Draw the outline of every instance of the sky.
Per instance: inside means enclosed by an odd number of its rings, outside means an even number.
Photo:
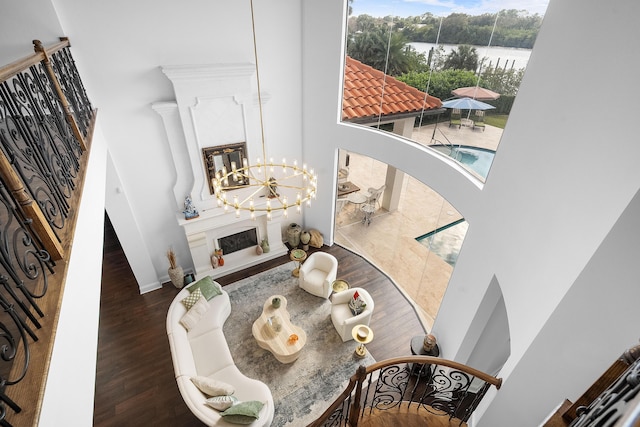
[[[544,15],[549,0],[352,0],[353,15],[367,14],[374,17],[395,16],[403,17],[420,15],[429,12],[436,16],[446,16],[452,13],[462,13],[473,16],[488,13],[494,13],[500,10],[507,9],[526,10],[533,14]]]

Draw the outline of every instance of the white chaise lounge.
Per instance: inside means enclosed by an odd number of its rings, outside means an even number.
[[[265,384],[257,380],[249,378],[242,374],[235,365],[229,350],[222,328],[231,310],[228,293],[220,288],[221,294],[214,297],[208,302],[209,308],[188,332],[180,321],[188,310],[181,301],[191,294],[185,287],[175,297],[168,310],[166,326],[177,384],[180,392],[186,404],[195,416],[208,426],[238,426],[225,420],[218,411],[206,405],[207,396],[194,385],[190,378],[197,376],[206,376],[233,386],[235,390],[234,396],[240,401],[259,401],[264,403],[264,407],[260,410],[259,417],[249,425],[255,427],[270,426],[274,415],[274,405],[271,392]]]

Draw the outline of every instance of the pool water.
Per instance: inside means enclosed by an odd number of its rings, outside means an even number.
[[[468,228],[468,223],[462,219],[425,235],[415,238],[419,243],[425,246],[432,252],[439,256],[446,262],[452,266],[456,264],[461,247]]]
[[[468,224],[463,218],[417,238],[415,239],[452,266],[455,266],[463,242],[468,228]],[[454,147],[439,145],[435,145],[430,147],[456,160],[466,168],[476,173],[483,178],[487,177],[495,155],[495,151],[486,149],[468,146],[454,146]]]
[[[453,147],[440,145],[432,146],[431,147],[436,150],[447,155],[478,174],[482,177],[486,179],[487,176],[495,155],[495,151],[481,148],[466,146],[455,146]]]

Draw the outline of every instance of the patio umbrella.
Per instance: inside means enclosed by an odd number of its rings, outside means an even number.
[[[499,98],[500,94],[485,88],[474,86],[470,87],[464,87],[453,90],[452,93],[455,96],[460,98],[464,97],[471,98],[478,100],[494,100]]]
[[[442,107],[447,108],[451,108],[473,110],[483,110],[494,109],[495,107],[489,104],[470,98],[458,98],[442,102]]]

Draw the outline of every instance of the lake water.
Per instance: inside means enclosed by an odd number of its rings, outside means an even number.
[[[507,61],[507,69],[513,68],[515,69],[526,68],[531,53],[531,49],[525,49],[498,47],[475,46],[480,60],[486,56],[494,68],[497,64],[502,69],[505,65],[505,61]],[[428,57],[429,50],[437,45],[433,43],[421,43],[413,42],[408,44],[415,48],[417,52],[424,53]],[[446,56],[453,50],[457,50],[458,45],[441,44],[444,48]]]

